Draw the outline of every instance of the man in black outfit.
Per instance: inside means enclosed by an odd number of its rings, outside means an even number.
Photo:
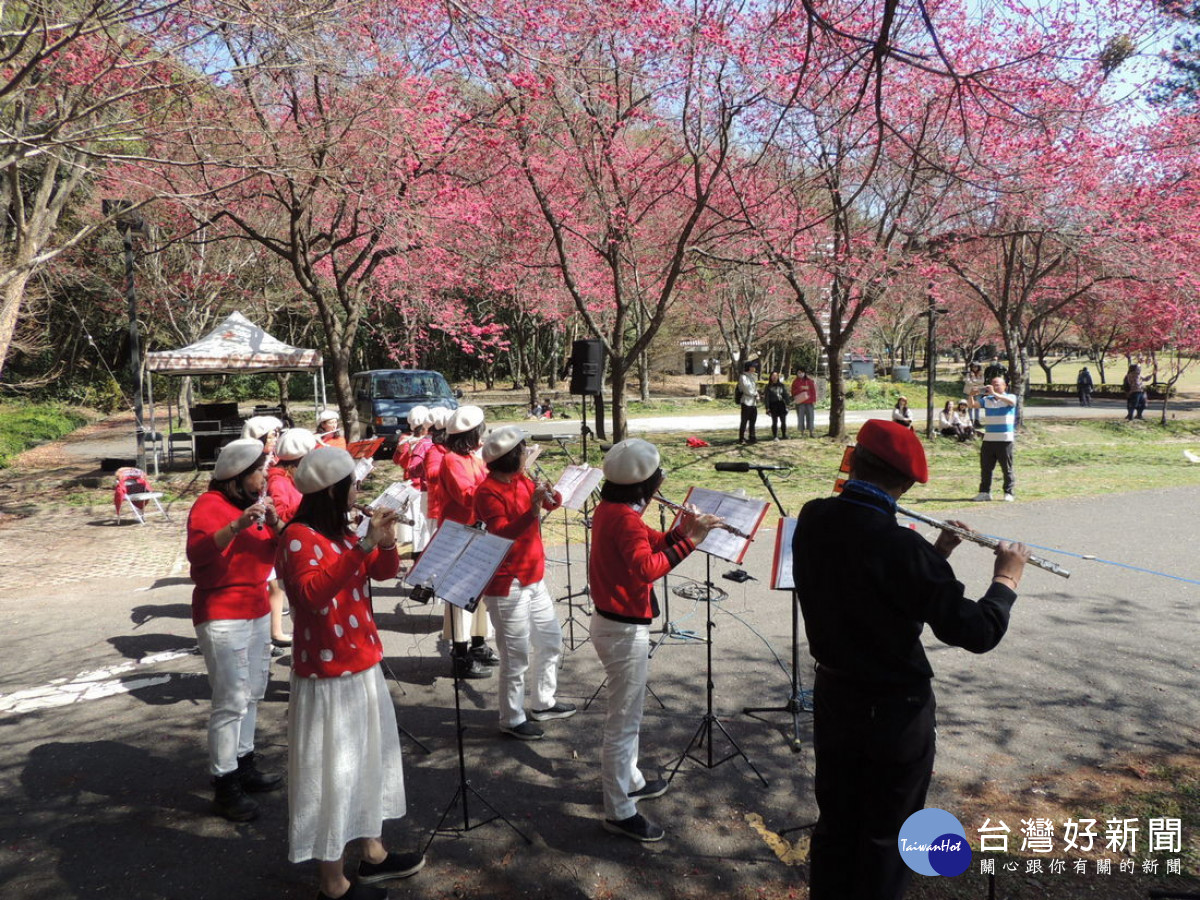
[[[814,691],[815,790],[820,815],[812,838],[809,875],[811,900],[894,900],[903,896],[911,875],[898,850],[899,829],[911,814],[923,808],[935,758],[935,702],[931,684],[933,673],[919,638],[926,622],[939,640],[980,654],[994,648],[1004,635],[1029,551],[1023,544],[999,543],[991,586],[979,601],[968,600],[947,559],[962,538],[943,530],[933,544],[895,520],[895,502],[916,483],[929,480],[923,445],[912,429],[884,420],[869,420],[859,431],[849,479],[840,496],[809,501],[800,512],[794,539],[794,573],[811,652],[817,663]]]

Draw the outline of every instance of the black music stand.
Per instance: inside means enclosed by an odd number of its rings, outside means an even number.
[[[480,595],[513,542],[454,522],[444,522],[424,552],[420,561],[408,574],[410,583],[470,612],[478,606]],[[438,834],[443,833],[443,824],[461,799],[463,818],[462,829],[446,829],[465,833],[496,820],[502,821],[529,844],[533,841],[486,800],[471,784],[467,775],[463,735],[465,731],[461,714],[461,676],[456,668],[454,675],[456,738],[459,762],[459,783],[451,799],[434,827],[422,852],[426,852]],[[473,795],[492,815],[471,824],[469,799]],[[476,541],[488,555],[477,561],[472,559],[471,550]],[[451,641],[459,640],[455,617],[451,616]],[[459,566],[466,561],[472,564]]]
[[[680,643],[693,642],[703,642],[704,638],[699,636],[693,631],[676,628],[670,616],[670,597],[671,591],[668,580],[671,573],[667,572],[662,578],[663,594],[663,603],[662,612],[663,622],[658,638],[651,642],[649,653],[651,658],[658,648],[669,641],[675,641]],[[667,507],[659,505],[660,519],[660,530],[666,532],[667,528],[666,515]]]
[[[762,774],[754,765],[713,711],[714,683],[712,654],[713,640],[712,631],[713,627],[712,610],[715,599],[714,590],[719,591],[711,580],[711,554],[706,554],[705,586],[707,590],[706,603],[706,689],[707,709],[697,729],[676,762],[667,779],[668,783],[673,780],[684,760],[691,759],[708,769],[713,769],[732,758],[741,757],[765,786],[770,785]],[[732,748],[731,752],[719,759],[714,759],[714,728],[718,729]],[[702,759],[692,755],[692,749],[704,746],[707,739],[707,758]]]
[[[784,712],[792,716],[792,736],[789,746],[793,752],[800,752],[803,746],[800,736],[800,714],[812,712],[811,692],[803,689],[799,671],[799,593],[794,586],[791,591],[791,689],[787,700],[782,706],[766,707],[747,707],[742,710],[743,714],[760,719],[759,713]],[[768,491],[781,515],[786,519],[787,514],[773,487],[766,472],[760,469],[757,473]]]

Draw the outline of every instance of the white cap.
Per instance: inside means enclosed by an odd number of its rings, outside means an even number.
[[[446,429],[450,435],[468,432],[482,424],[485,417],[483,410],[479,406],[467,405],[459,408],[450,415],[446,424]]]
[[[284,432],[276,444],[274,451],[276,458],[282,461],[298,460],[317,447],[317,437],[310,430],[302,428],[291,428]]]
[[[605,478],[617,484],[629,485],[643,482],[656,472],[660,463],[660,453],[654,445],[642,439],[628,439],[614,445],[605,456],[603,463],[603,471]]]
[[[281,430],[284,426],[281,420],[273,416],[255,416],[246,420],[243,426],[241,437],[245,439],[252,438],[261,439],[273,432]]]
[[[498,459],[508,453],[527,437],[526,432],[518,426],[507,426],[492,431],[485,440],[482,447],[482,458],[485,463]]]
[[[221,448],[214,467],[213,476],[215,480],[225,480],[238,475],[250,468],[265,452],[263,442],[253,438],[244,438],[233,441]]]
[[[447,420],[451,411],[443,407],[436,407],[429,410],[428,419],[429,425],[437,429],[442,430],[446,428]]]
[[[296,488],[303,494],[309,494],[317,492],[338,483],[354,472],[355,464],[353,457],[345,450],[335,447],[318,447],[307,454],[301,461],[293,477]]]
[[[430,414],[430,410],[426,407],[422,405],[418,405],[411,408],[406,419],[411,430],[428,424]]]
[[[336,422],[340,421],[339,415],[335,410],[329,409],[324,409],[317,414],[316,423],[319,425],[324,422],[330,420]]]

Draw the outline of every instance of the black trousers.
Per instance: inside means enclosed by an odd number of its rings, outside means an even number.
[[[911,814],[923,808],[935,757],[935,699],[928,682],[906,690],[872,691],[854,683],[822,673],[818,667],[814,689],[815,792],[820,815],[812,837],[810,861],[810,900],[900,900],[912,876],[897,847],[900,828]]]
[[[740,408],[739,441],[743,441],[747,439],[746,433],[748,428],[750,441],[756,441],[756,423],[758,416],[758,407],[755,405],[748,405],[742,404]]]

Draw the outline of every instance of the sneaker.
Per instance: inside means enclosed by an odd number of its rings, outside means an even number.
[[[236,774],[243,790],[248,793],[260,793],[273,791],[283,786],[283,776],[279,773],[263,773],[257,767],[255,754],[252,752],[238,758]]]
[[[647,781],[642,789],[629,793],[629,798],[634,800],[651,799],[659,797],[667,792],[670,783],[663,779],[656,779],[652,781]]]
[[[499,656],[495,652],[490,646],[484,644],[477,646],[472,646],[469,651],[470,656],[484,666],[494,667],[499,666],[500,662]]]
[[[537,724],[528,719],[515,726],[500,726],[501,732],[517,739],[530,741],[543,739],[544,734],[544,730]]]
[[[358,865],[357,882],[365,885],[369,885],[384,881],[402,879],[414,875],[425,866],[424,854],[417,852],[401,853],[389,852],[381,863],[371,863],[364,859]]]
[[[388,893],[387,888],[373,887],[354,880],[347,892],[335,899],[339,900],[386,900]],[[317,900],[336,900],[322,892],[318,892]]]
[[[623,835],[640,842],[657,842],[664,838],[665,832],[662,827],[652,822],[639,813],[623,820],[604,820],[604,828],[611,833]]]
[[[453,673],[454,677],[465,679],[485,679],[491,677],[492,670],[468,654],[467,656],[452,656]]]
[[[1005,493],[1003,499],[1004,502],[1012,502],[1016,499],[1012,493]]]
[[[563,702],[557,702],[551,707],[546,709],[536,710],[537,709],[530,710],[529,717],[535,721],[543,721],[555,719],[566,719],[576,714],[577,708],[574,704]]]
[[[232,822],[249,822],[258,816],[258,804],[247,796],[239,778],[239,772],[235,771],[214,778],[212,783],[214,790],[213,810],[219,815]]]
[[[972,498],[973,502],[990,502],[992,499],[990,492],[979,492],[976,496]]]

